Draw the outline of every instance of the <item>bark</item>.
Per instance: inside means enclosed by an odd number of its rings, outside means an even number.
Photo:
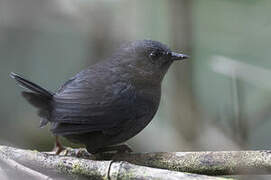
[[[6,166],[12,167],[14,172],[20,172],[26,174],[33,179],[53,179],[56,174],[67,175],[74,178],[103,179],[153,179],[186,179],[188,180],[193,179],[216,180],[225,178],[186,173],[163,169],[143,166],[132,164],[128,162],[120,160],[121,161],[111,160],[91,160],[98,157],[88,154],[85,150],[77,149],[68,149],[60,155],[56,155],[48,153],[14,148],[5,146],[0,146],[0,162]],[[137,154],[128,154],[112,156],[114,154],[104,154],[99,158],[108,158],[110,157],[131,159],[136,158]],[[153,162],[154,155],[144,160]],[[147,157],[148,154],[144,154],[139,158]],[[73,155],[79,156],[77,158]],[[131,158],[126,157],[131,156]]]
[[[90,159],[108,160],[110,159],[116,161],[125,161],[134,164],[145,166],[170,170],[175,171],[209,175],[231,175],[264,174],[271,174],[271,151],[267,150],[251,151],[216,151],[194,152],[158,152],[150,153],[112,154],[108,153],[106,154],[102,154],[98,157],[89,155],[83,148],[79,156]],[[69,149],[65,152],[69,155],[74,156],[78,150]]]
[[[167,169],[174,171],[186,172],[199,174],[212,175],[235,175],[258,174],[270,174],[271,166],[271,151],[264,150],[266,151],[229,151],[207,152],[176,152],[170,153],[166,152],[158,153],[145,153],[141,154],[119,155],[113,158],[116,160],[120,160],[144,166]]]

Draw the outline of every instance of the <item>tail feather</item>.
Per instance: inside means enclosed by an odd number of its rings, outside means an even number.
[[[10,76],[14,79],[15,79],[18,84],[22,87],[25,88],[30,91],[24,91],[23,90],[22,95],[29,103],[37,108],[38,108],[38,115],[43,118],[42,119],[40,126],[41,127],[45,126],[48,122],[50,118],[51,108],[51,103],[53,95],[52,93],[45,89],[33,83],[14,73],[11,73]]]
[[[34,84],[34,83],[27,80],[17,74],[16,74],[12,72],[11,71],[10,76],[11,78],[15,79],[18,83],[19,85],[36,93],[45,95],[49,97],[51,97],[53,94],[47,90],[41,87],[36,84]]]

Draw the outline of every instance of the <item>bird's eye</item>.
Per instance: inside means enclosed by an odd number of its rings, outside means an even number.
[[[154,51],[150,53],[149,56],[149,57],[151,60],[155,60],[159,58],[162,54],[159,52]]]

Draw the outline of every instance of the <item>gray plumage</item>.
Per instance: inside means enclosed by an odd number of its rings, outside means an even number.
[[[38,108],[39,114],[42,118],[41,126],[46,125],[49,121],[52,125],[51,130],[53,134],[63,136],[76,143],[84,144],[89,152],[99,152],[99,149],[105,147],[124,142],[134,136],[147,126],[155,114],[159,105],[161,94],[161,84],[163,77],[174,60],[187,59],[186,55],[174,53],[166,46],[159,42],[150,40],[129,42],[121,47],[109,58],[80,72],[68,81],[56,92],[52,93],[25,79],[14,73],[10,75],[22,86],[31,91],[28,92],[22,92],[23,96],[33,105]]]

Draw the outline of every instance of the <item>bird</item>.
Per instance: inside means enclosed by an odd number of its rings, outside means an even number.
[[[124,143],[139,133],[150,123],[157,111],[159,106],[161,95],[161,87],[162,81],[169,68],[173,62],[190,58],[187,55],[171,51],[168,46],[160,42],[152,40],[136,40],[124,44],[113,53],[110,57],[91,66],[81,71],[67,81],[55,92],[51,92],[13,72],[9,75],[21,86],[27,90],[22,91],[22,96],[32,105],[37,108],[41,121],[40,127],[43,127],[49,123],[51,127],[50,131],[56,136],[57,154],[63,150],[63,147],[58,140],[58,136],[62,136],[72,142],[85,145],[88,152],[92,154],[111,151],[124,152],[131,152],[132,149]]]

